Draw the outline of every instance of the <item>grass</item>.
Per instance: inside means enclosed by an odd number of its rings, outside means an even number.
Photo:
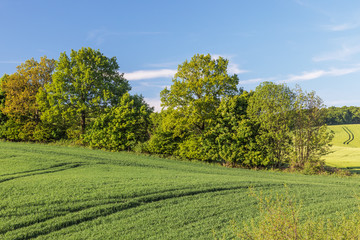
[[[332,149],[332,153],[324,157],[327,164],[331,166],[340,168],[344,168],[356,173],[360,173],[360,124],[352,124],[350,125],[341,125],[329,126],[330,129],[334,131],[335,134],[332,143],[333,145]]]
[[[258,215],[257,201],[247,193],[250,186],[266,195],[282,193],[286,183],[291,192],[303,205],[303,217],[309,213],[334,219],[339,218],[338,211],[348,215],[357,209],[358,201],[354,195],[360,192],[360,184],[359,177],[311,176],[296,174],[238,169],[232,169],[202,163],[177,161],[148,156],[142,156],[125,152],[115,153],[79,148],[20,143],[0,142],[0,239],[187,239],[211,239],[214,231],[219,237],[227,233],[231,238],[231,232],[227,227],[232,219],[246,222]]]
[[[355,148],[360,148],[360,124],[349,124],[347,125],[339,125],[329,126],[329,129],[333,130],[335,134],[335,136],[332,142],[334,146],[346,147]],[[348,144],[345,143],[351,140]]]

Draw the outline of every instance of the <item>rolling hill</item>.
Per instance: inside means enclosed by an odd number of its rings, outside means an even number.
[[[0,142],[0,216],[0,239],[183,239],[212,239],[214,231],[219,237],[224,233],[231,235],[228,228],[230,220],[247,222],[258,214],[256,200],[249,195],[249,186],[266,195],[283,193],[285,183],[296,199],[302,202],[301,218],[311,214],[315,217],[325,216],[334,219],[342,217],[337,212],[349,214],[357,210],[358,202],[354,194],[360,192],[360,182],[358,177],[314,176],[276,172],[233,169],[203,163],[172,160],[123,152],[114,153],[87,149],[23,143]]]
[[[325,160],[328,165],[337,167],[342,168],[346,168],[354,172],[360,173],[360,124],[352,124],[350,125],[339,125],[329,126],[330,130],[334,131],[335,134],[332,143],[333,144],[332,151],[329,155],[324,157]]]

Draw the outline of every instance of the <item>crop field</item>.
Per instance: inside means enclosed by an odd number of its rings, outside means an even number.
[[[79,148],[20,143],[0,142],[0,220],[0,239],[213,239],[213,231],[218,237],[225,233],[230,237],[229,221],[234,220],[239,222],[248,221],[258,215],[256,200],[249,195],[249,186],[266,195],[285,192],[284,183],[288,186],[289,190],[302,205],[301,217],[311,214],[315,217],[325,216],[333,219],[342,217],[337,212],[348,214],[358,210],[359,200],[354,196],[360,193],[360,177],[312,176],[275,172],[258,171],[241,169],[233,169],[202,163],[172,160],[123,152],[115,153]]]
[[[352,124],[350,125],[343,125],[329,126],[329,129],[333,130],[335,134],[332,142],[333,146],[332,149],[333,152],[327,156],[325,156],[325,160],[328,165],[337,167],[342,168],[346,168],[353,172],[360,173],[360,124]]]
[[[335,134],[334,137],[333,142],[332,142],[334,146],[358,148],[360,148],[360,125],[358,124],[351,124],[347,125],[339,125],[329,126],[329,129],[333,130]]]

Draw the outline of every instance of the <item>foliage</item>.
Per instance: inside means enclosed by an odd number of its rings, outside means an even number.
[[[149,140],[146,144],[146,148],[148,152],[152,153],[170,155],[174,155],[177,151],[179,147],[179,144],[182,138],[184,138],[184,133],[186,130],[185,128],[182,132],[178,127],[175,132],[174,128],[177,127],[172,124],[171,120],[174,116],[168,116],[172,113],[169,111],[163,111],[160,113],[153,113],[150,117],[151,121],[150,134],[151,136]]]
[[[75,135],[72,137],[85,133],[87,124],[94,118],[104,112],[106,108],[113,107],[117,105],[122,95],[131,89],[129,84],[118,71],[119,67],[115,57],[111,58],[106,57],[98,50],[94,50],[90,48],[83,48],[77,51],[72,50],[69,58],[64,51],[60,56],[53,77],[53,83],[47,84],[44,91],[40,93],[39,101],[45,110],[42,120],[53,125],[59,125],[66,126],[68,136]]]
[[[161,93],[162,106],[170,110],[177,112],[176,117],[173,121],[177,128],[185,128],[192,133],[198,135],[204,132],[215,115],[216,110],[220,103],[222,97],[234,95],[238,92],[237,86],[238,80],[236,75],[230,76],[227,71],[228,60],[222,58],[212,59],[210,55],[202,55],[196,54],[190,61],[186,61],[182,64],[178,66],[178,70],[174,77],[172,86],[169,89],[165,88]],[[185,122],[182,118],[186,118]]]
[[[317,166],[324,164],[320,161],[320,157],[325,155],[330,152],[331,141],[333,137],[332,132],[328,130],[325,124],[326,110],[321,99],[312,92],[308,93],[304,92],[297,86],[296,97],[294,105],[294,112],[295,116],[293,117],[294,121],[293,140],[293,155],[291,159],[291,167],[303,169],[306,164],[308,169],[312,165]]]
[[[2,112],[8,116],[16,119],[25,118],[37,120],[39,119],[39,110],[36,101],[36,96],[39,90],[43,88],[45,84],[50,83],[53,70],[55,66],[55,61],[51,59],[47,59],[46,57],[42,57],[39,63],[33,58],[18,66],[17,68],[17,72],[3,79],[1,83],[1,89],[7,94]]]
[[[253,92],[249,93],[245,91],[240,94],[241,95],[229,96],[222,99],[220,105],[216,113],[216,119],[213,123],[213,127],[208,130],[204,138],[206,151],[209,158],[212,156],[214,160],[220,159],[233,166],[236,164],[250,167],[259,165],[261,160],[259,158],[260,153],[255,150],[255,138],[257,131],[256,126],[248,119],[247,112],[248,102]]]
[[[90,130],[85,136],[85,142],[89,143],[90,147],[97,148],[101,148],[114,151],[130,150],[138,143],[148,141],[148,134],[147,129],[150,121],[149,116],[152,111],[152,109],[146,104],[141,96],[131,96],[127,93],[122,96],[122,97],[118,105],[108,110],[96,119],[92,125]]]
[[[347,124],[360,124],[360,107],[352,106],[346,107],[348,106],[339,107],[335,107],[334,106],[327,108],[327,110],[326,123],[330,125]]]
[[[2,82],[6,81],[6,78],[10,75],[4,74],[0,79],[0,129],[2,124],[3,125],[4,122],[6,122],[7,118],[5,114],[2,112],[3,106],[4,108],[5,98],[5,93],[2,89]],[[0,131],[1,132],[1,129]],[[1,136],[1,133],[0,134]]]
[[[173,80],[173,83],[170,89],[166,88],[161,92],[161,98],[163,109],[163,117],[161,125],[164,130],[159,130],[157,134],[153,137],[162,142],[171,140],[171,138],[178,142],[170,149],[172,153],[188,159],[198,159],[207,160],[207,155],[204,151],[204,147],[203,136],[215,119],[215,115],[222,98],[228,96],[232,96],[238,93],[237,85],[239,80],[236,75],[230,76],[227,72],[228,60],[222,58],[212,59],[210,55],[200,55],[198,54],[193,56],[191,60],[179,65],[178,70]],[[150,149],[156,145],[152,139],[150,141]],[[164,141],[160,139],[165,137]]]
[[[323,122],[325,112],[321,99],[313,93],[303,93],[299,87],[295,92],[285,85],[266,82],[259,85],[254,92],[249,93],[238,88],[238,76],[227,74],[228,60],[221,57],[214,59],[209,55],[194,55],[190,61],[186,61],[179,65],[170,88],[165,88],[161,93],[162,109],[161,113],[153,113],[142,97],[129,95],[130,85],[120,72],[115,57],[109,58],[103,55],[100,51],[89,48],[83,48],[77,51],[72,50],[69,57],[64,51],[56,63],[44,57],[38,62],[32,59],[19,66],[17,72],[9,76],[5,75],[1,78],[0,93],[0,138],[16,141],[36,141],[47,142],[61,140],[69,140],[81,145],[87,144],[91,147],[117,151],[125,150],[179,156],[183,158],[219,162],[228,166],[259,167],[285,167],[290,163],[293,168],[303,170],[309,173],[322,168],[323,163],[320,157],[328,153],[331,136]]]
[[[261,153],[262,160],[261,165],[279,167],[283,164],[289,161],[291,139],[290,132],[291,115],[294,98],[294,94],[285,84],[276,84],[269,82],[263,82],[258,86],[250,99],[247,113],[252,121],[259,126],[258,134],[256,137],[257,148]]]
[[[41,112],[37,100],[37,93],[42,90],[44,86],[52,81],[52,73],[55,67],[55,60],[42,57],[39,63],[34,59],[27,60],[22,64],[17,67],[17,72],[2,79],[1,84],[1,89],[5,94],[5,100],[1,108],[2,113],[12,120],[3,127],[7,129],[2,131],[4,138],[11,140],[23,140],[27,141],[32,140],[38,140],[34,134],[35,129],[40,123]],[[15,129],[8,129],[13,127]]]

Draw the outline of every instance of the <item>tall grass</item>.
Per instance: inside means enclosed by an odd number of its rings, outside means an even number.
[[[336,240],[345,239],[360,239],[360,211],[358,210],[349,216],[341,215],[341,219],[334,220],[321,217],[317,217],[310,213],[302,220],[299,213],[302,211],[301,205],[296,199],[294,195],[289,194],[288,190],[283,194],[276,194],[275,197],[271,196],[264,196],[260,193],[251,190],[251,195],[258,201],[259,215],[257,219],[252,219],[250,223],[239,224],[232,220],[230,228],[238,239],[260,240],[265,239],[269,240],[282,239],[296,240],[309,239],[315,240],[332,239]]]

